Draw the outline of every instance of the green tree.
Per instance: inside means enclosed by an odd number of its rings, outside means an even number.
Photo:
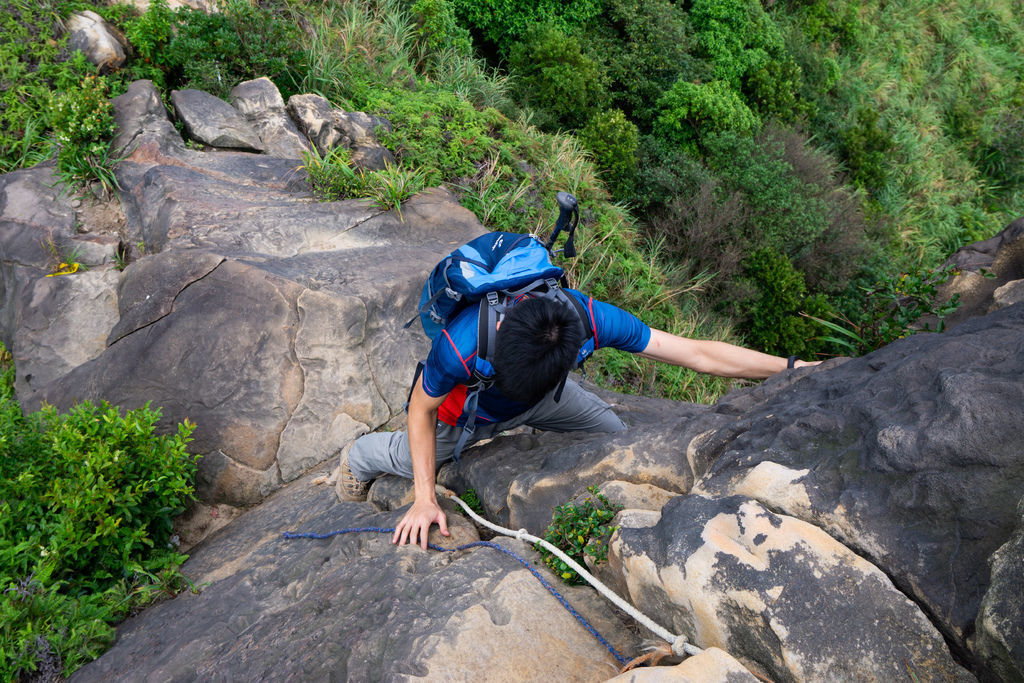
[[[699,153],[699,145],[706,136],[723,131],[731,131],[743,134],[753,133],[760,125],[760,119],[747,106],[740,95],[725,81],[717,80],[709,83],[692,83],[678,80],[658,101],[660,113],[657,119],[655,132],[683,146],[695,156]]]
[[[508,62],[517,76],[516,87],[520,102],[537,111],[536,124],[543,128],[553,129],[561,127],[574,129],[583,126],[605,97],[605,76],[600,64],[584,54],[579,40],[573,36],[567,36],[553,24],[544,24],[529,31],[523,42],[513,45]]]

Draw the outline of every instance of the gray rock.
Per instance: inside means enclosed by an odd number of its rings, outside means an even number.
[[[321,96],[313,94],[292,95],[287,102],[287,110],[299,128],[313,144],[321,155],[325,155],[338,145],[347,147],[351,145],[352,140],[346,137],[343,132],[335,128],[333,111],[329,102]]]
[[[71,15],[67,20],[68,40],[68,49],[73,52],[80,51],[85,54],[88,60],[99,68],[100,73],[107,73],[117,69],[124,65],[129,47],[126,39],[119,31],[94,12],[86,10]]]
[[[1024,485],[1024,432],[1024,382],[1024,306],[1017,305],[985,317],[972,319],[942,334],[915,335],[824,372],[811,372],[733,424],[726,438],[715,436],[692,449],[699,479],[693,491],[712,498],[738,494],[754,497],[771,509],[818,525],[879,567],[925,608],[948,639],[963,647],[989,583],[988,557],[1008,539],[1016,523],[1015,509]]]
[[[230,95],[232,104],[254,128],[259,136],[264,152],[269,155],[290,159],[303,159],[303,154],[309,151],[309,141],[303,136],[287,113],[284,102],[276,86],[267,77],[243,82],[233,88]]]
[[[17,367],[16,390],[19,395],[29,395],[36,389],[43,386],[100,355],[106,347],[106,339],[117,319],[116,290],[119,274],[113,267],[81,270],[73,274],[54,277],[39,277],[27,283],[22,304],[19,308],[19,322],[11,349]]]
[[[192,139],[212,147],[258,151],[263,151],[263,146],[258,134],[250,124],[230,105],[214,96],[199,90],[188,89],[171,92],[171,99],[177,115],[183,124],[187,135]]]
[[[1020,303],[1024,303],[1024,279],[1020,279],[1010,281],[1003,285],[995,289],[992,295],[992,300],[991,309],[996,310]]]
[[[184,143],[171,122],[160,96],[152,82],[148,80],[139,80],[130,84],[124,93],[112,100],[115,122],[117,130],[111,144],[112,153],[118,156],[140,153],[136,148],[145,139],[148,148],[147,153],[152,157],[159,155],[183,155],[185,151]]]
[[[379,143],[376,133],[377,129],[390,132],[392,128],[387,120],[360,112],[347,112],[332,107],[328,101],[319,95],[305,94],[290,97],[287,106],[288,111],[299,127],[316,147],[320,155],[326,155],[333,149],[340,146],[351,150],[350,160],[355,166],[370,170],[380,170],[394,163],[393,155]]]
[[[948,301],[955,295],[959,295],[960,306],[944,320],[947,326],[957,325],[973,317],[986,314],[1022,300],[1019,286],[1015,288],[1010,284],[1024,279],[1024,218],[1019,218],[1011,223],[998,234],[987,240],[962,247],[945,264],[954,266],[961,271],[938,289],[938,300]],[[932,318],[924,318],[921,323],[930,323],[934,330],[936,321]]]
[[[658,488],[673,494],[688,492],[694,478],[684,455],[686,440],[676,426],[710,410],[707,406],[618,394],[600,390],[590,384],[588,388],[600,395],[632,429],[623,434],[555,433],[522,433],[500,437],[468,449],[459,462],[444,465],[437,476],[440,484],[457,492],[473,488],[490,520],[511,528],[524,528],[536,535],[541,535],[550,522],[553,508],[586,493],[587,487],[613,481]]]
[[[881,571],[813,525],[772,512],[751,499],[735,497],[714,500],[695,496],[676,497],[664,507],[659,524],[630,529],[624,522],[611,541],[609,564],[625,578],[632,601],[655,621],[705,647],[723,648],[751,669],[777,681],[826,680],[895,680],[905,677],[908,669],[930,680],[973,680],[955,664],[942,638],[918,606],[901,594]]]
[[[451,553],[392,546],[389,533],[369,532],[338,535],[326,540],[282,539],[284,531],[327,533],[346,528],[391,528],[404,511],[378,513],[367,503],[338,503],[330,486],[312,485],[308,477],[295,482],[203,543],[183,568],[201,591],[197,594],[186,593],[135,616],[119,627],[117,643],[104,656],[75,673],[74,681],[175,680],[215,678],[227,672],[235,679],[390,680],[420,677],[430,680],[494,680],[496,675],[509,680],[601,680],[615,671],[616,663],[607,650],[568,613],[516,559],[484,546]],[[639,639],[589,589],[561,587],[560,592],[618,650],[631,655],[640,651]],[[546,573],[532,549],[508,538],[498,543]],[[476,538],[471,525],[452,514],[452,537]]]
[[[1021,598],[1021,588],[1024,584],[1024,497],[1018,507],[1019,523],[1011,538],[992,555],[989,561],[991,566],[991,583],[983,598],[976,623],[976,633],[972,647],[986,664],[986,673],[995,680],[1007,681],[1024,680],[1024,603]]]

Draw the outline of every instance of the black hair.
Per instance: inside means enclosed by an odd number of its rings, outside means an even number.
[[[520,302],[510,309],[499,327],[495,341],[495,351],[492,363],[495,370],[495,385],[502,394],[510,399],[531,404],[536,403],[560,384],[570,370],[577,366],[578,353],[585,340],[582,326],[576,313],[566,305],[550,299],[534,298]]]

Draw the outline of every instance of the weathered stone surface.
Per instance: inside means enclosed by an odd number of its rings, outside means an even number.
[[[71,15],[67,20],[68,40],[68,50],[83,52],[89,61],[99,67],[101,74],[120,68],[126,61],[127,40],[121,33],[93,11],[85,10]]]
[[[330,486],[312,486],[309,477],[298,480],[197,547],[184,570],[202,591],[196,595],[186,593],[128,620],[119,630],[117,643],[102,658],[78,671],[73,680],[90,681],[211,679],[226,675],[241,680],[390,680],[420,677],[430,680],[602,680],[615,672],[616,660],[514,559],[488,546],[449,553],[390,545],[390,534],[373,532],[339,535],[326,540],[282,539],[282,531],[327,532],[356,527],[392,527],[404,510],[379,514],[367,503],[338,503]],[[640,642],[590,590],[564,587],[560,591],[620,652],[639,653]],[[521,543],[507,539],[498,543],[535,565],[536,553]],[[469,524],[452,514],[453,537]]]
[[[991,309],[996,310],[1020,303],[1024,303],[1024,279],[1019,279],[1010,281],[994,290],[992,297]]]
[[[1024,306],[1019,305],[964,323],[940,335],[918,334],[823,372],[812,372],[735,422],[729,440],[712,439],[713,459],[695,452],[695,460],[709,462],[693,490],[705,496],[749,495],[772,509],[818,525],[892,576],[902,590],[919,600],[947,636],[961,645],[970,631],[989,580],[987,558],[1008,539],[1016,521],[1015,510],[1024,482],[1024,431],[1024,382]]]
[[[610,679],[609,683],[754,683],[758,680],[734,658],[719,648],[708,648],[699,654],[688,658],[679,664],[671,667],[665,666],[635,669]]]
[[[263,151],[263,146],[258,134],[248,122],[230,105],[214,96],[199,90],[187,89],[171,92],[171,99],[177,115],[183,124],[187,135],[194,140],[214,147],[258,151]]]
[[[774,680],[893,680],[903,677],[908,668],[942,680],[971,678],[954,663],[939,633],[915,604],[901,594],[883,573],[813,525],[772,512],[748,498],[734,497],[713,500],[695,496],[680,496],[665,505],[660,523],[635,529],[624,526],[613,536],[609,553],[611,566],[624,576],[633,602],[656,621],[700,644],[722,648]]]
[[[1024,279],[1024,218],[1019,218],[1011,223],[993,238],[962,247],[945,264],[954,266],[962,272],[939,288],[939,299],[949,301],[955,293],[960,295],[960,306],[944,320],[948,326],[956,325],[975,316],[982,315],[1017,302],[1021,296],[1018,289],[1017,298],[1005,301],[1006,289],[998,299],[995,293],[1010,283]],[[921,322],[935,322],[928,319]]]
[[[974,647],[985,664],[985,673],[995,680],[1007,681],[1024,680],[1024,603],[1021,596],[1021,590],[1024,585],[1024,497],[1018,507],[1019,523],[1012,537],[990,557],[991,583],[982,601],[977,620]]]
[[[117,319],[116,290],[119,274],[113,267],[93,270],[82,270],[73,274],[54,277],[38,277],[27,284],[19,312],[19,324],[15,332],[12,350],[17,368],[16,389],[19,395],[26,395],[100,355],[106,347],[106,339]]]
[[[151,80],[139,80],[131,83],[123,94],[113,99],[114,118],[117,129],[111,144],[111,150],[114,155],[121,156],[134,152],[139,143],[145,140],[150,144],[157,143],[164,154],[184,155],[186,151],[184,143],[171,121],[159,95]]]
[[[320,155],[325,155],[336,147],[341,146],[351,150],[350,159],[355,166],[371,170],[380,170],[394,161],[392,154],[378,142],[376,135],[377,128],[387,131],[391,131],[391,124],[384,119],[361,112],[346,112],[339,109],[333,109],[328,101],[319,95],[303,94],[290,97],[287,106],[287,110],[303,132],[316,147]]]
[[[489,518],[504,526],[526,529],[539,536],[550,522],[552,509],[585,492],[587,487],[611,480],[656,487],[674,493],[683,493],[689,490],[694,478],[685,457],[686,437],[677,426],[710,409],[706,406],[617,394],[590,388],[600,395],[632,429],[623,434],[564,433],[522,434],[498,438],[467,450],[459,463],[446,464],[437,475],[439,483],[457,492],[470,488],[475,490]]]
[[[332,108],[329,102],[321,96],[313,94],[292,95],[287,102],[287,110],[299,128],[315,146],[321,155],[326,155],[330,150],[339,145],[347,147],[351,145],[352,140],[344,135],[344,132],[335,128]]]
[[[309,149],[309,142],[300,132],[287,113],[284,101],[274,83],[264,77],[240,83],[232,89],[230,95],[232,104],[252,126],[260,138],[264,152],[268,155],[291,159],[301,159]]]

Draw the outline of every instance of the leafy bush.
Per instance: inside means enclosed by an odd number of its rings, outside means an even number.
[[[0,83],[0,171],[4,172],[26,165],[31,165],[49,157],[53,150],[48,135],[51,128],[51,108],[54,95],[77,86],[94,69],[83,60],[71,60],[65,48],[67,37],[57,35],[54,17],[58,8],[47,2],[22,2],[14,0],[0,0]]]
[[[614,196],[624,198],[630,195],[633,176],[637,163],[637,150],[639,137],[637,127],[627,119],[621,110],[607,110],[594,115],[587,124],[579,133],[579,139],[592,154],[597,165],[604,174],[605,183]]]
[[[856,185],[875,192],[884,185],[890,163],[890,155],[893,145],[892,137],[879,124],[879,114],[876,110],[868,108],[859,108],[856,113],[854,123],[841,132],[840,136],[852,179]]]
[[[649,132],[657,115],[656,103],[660,96],[678,80],[695,82],[713,80],[711,66],[694,54],[692,30],[686,12],[681,5],[665,0],[606,0],[602,15],[589,23],[581,39],[588,54],[596,60],[605,64],[610,83],[609,92],[613,105],[624,110],[630,119],[645,132]]]
[[[139,76],[153,76],[153,66],[163,72],[166,87],[200,89],[226,99],[231,89],[240,81],[265,76],[274,81],[286,98],[294,93],[298,82],[292,71],[302,62],[297,33],[292,22],[245,0],[224,0],[220,12],[210,13],[185,7],[170,11],[165,0],[153,0],[144,14],[127,27],[126,33],[139,52],[142,62],[138,71]]]
[[[416,23],[416,33],[425,53],[439,53],[451,48],[461,55],[470,55],[472,51],[472,42],[468,31],[457,24],[454,8],[449,0],[415,0],[409,10]]]
[[[817,336],[822,328],[810,316],[820,317],[828,315],[830,308],[823,295],[808,296],[803,276],[786,257],[770,248],[761,248],[749,255],[743,262],[745,278],[753,285],[755,293],[751,299],[740,304],[740,308],[745,309],[746,318],[741,327],[750,344],[771,354],[784,356],[795,355],[807,358],[812,357],[824,346]]]
[[[185,451],[194,425],[187,422],[179,426],[176,436],[155,436],[153,431],[160,412],[146,407],[121,415],[116,407],[83,403],[61,416],[52,406],[25,417],[13,397],[13,367],[6,370],[0,390],[0,620],[0,678],[14,680],[18,675],[57,669],[67,675],[98,654],[113,640],[112,624],[162,591],[175,592],[183,581],[176,568],[186,559],[171,546],[172,518],[181,511],[192,495],[196,459]]]
[[[566,35],[552,24],[543,24],[529,31],[522,42],[514,45],[510,51],[509,62],[515,76],[515,90],[521,103],[536,110],[535,122],[540,128],[553,129],[561,127],[578,128],[584,124],[605,96],[605,76],[599,64],[583,53],[579,39]]]
[[[743,134],[751,134],[761,125],[758,117],[745,104],[741,96],[724,81],[717,80],[701,84],[678,81],[658,100],[659,115],[656,122],[655,132],[682,146],[694,156],[699,154],[698,144],[703,142],[704,138],[718,132],[731,131]]]
[[[544,539],[562,551],[582,566],[585,556],[590,556],[597,565],[607,560],[607,539],[616,529],[608,525],[622,506],[613,504],[593,485],[586,490],[592,495],[586,497],[581,505],[567,504],[555,507],[552,520],[544,535]],[[538,544],[536,548],[540,553],[545,563],[555,571],[568,584],[576,586],[585,582],[578,574],[549,550]]]
[[[936,299],[939,286],[958,273],[953,266],[938,269],[914,268],[907,272],[881,279],[872,287],[865,289],[856,312],[849,317],[827,312],[824,318],[814,318],[818,322],[836,334],[822,338],[850,355],[862,355],[901,338],[922,332],[941,332],[944,328],[944,319],[959,307],[959,293],[954,294],[948,301],[941,302]]]
[[[513,3],[506,0],[454,0],[457,14],[462,22],[477,31],[485,41],[500,47],[509,45],[521,39],[538,24],[549,24],[562,33],[569,33],[601,13],[601,0],[576,0],[572,2],[561,2],[557,0],[527,0]]]
[[[91,75],[84,78],[78,87],[71,88],[57,95],[53,104],[52,124],[55,138],[58,145],[57,164],[58,171],[64,181],[70,185],[98,178],[108,190],[116,185],[111,162],[108,158],[109,141],[116,129],[113,117],[113,109],[108,98],[106,80]]]

